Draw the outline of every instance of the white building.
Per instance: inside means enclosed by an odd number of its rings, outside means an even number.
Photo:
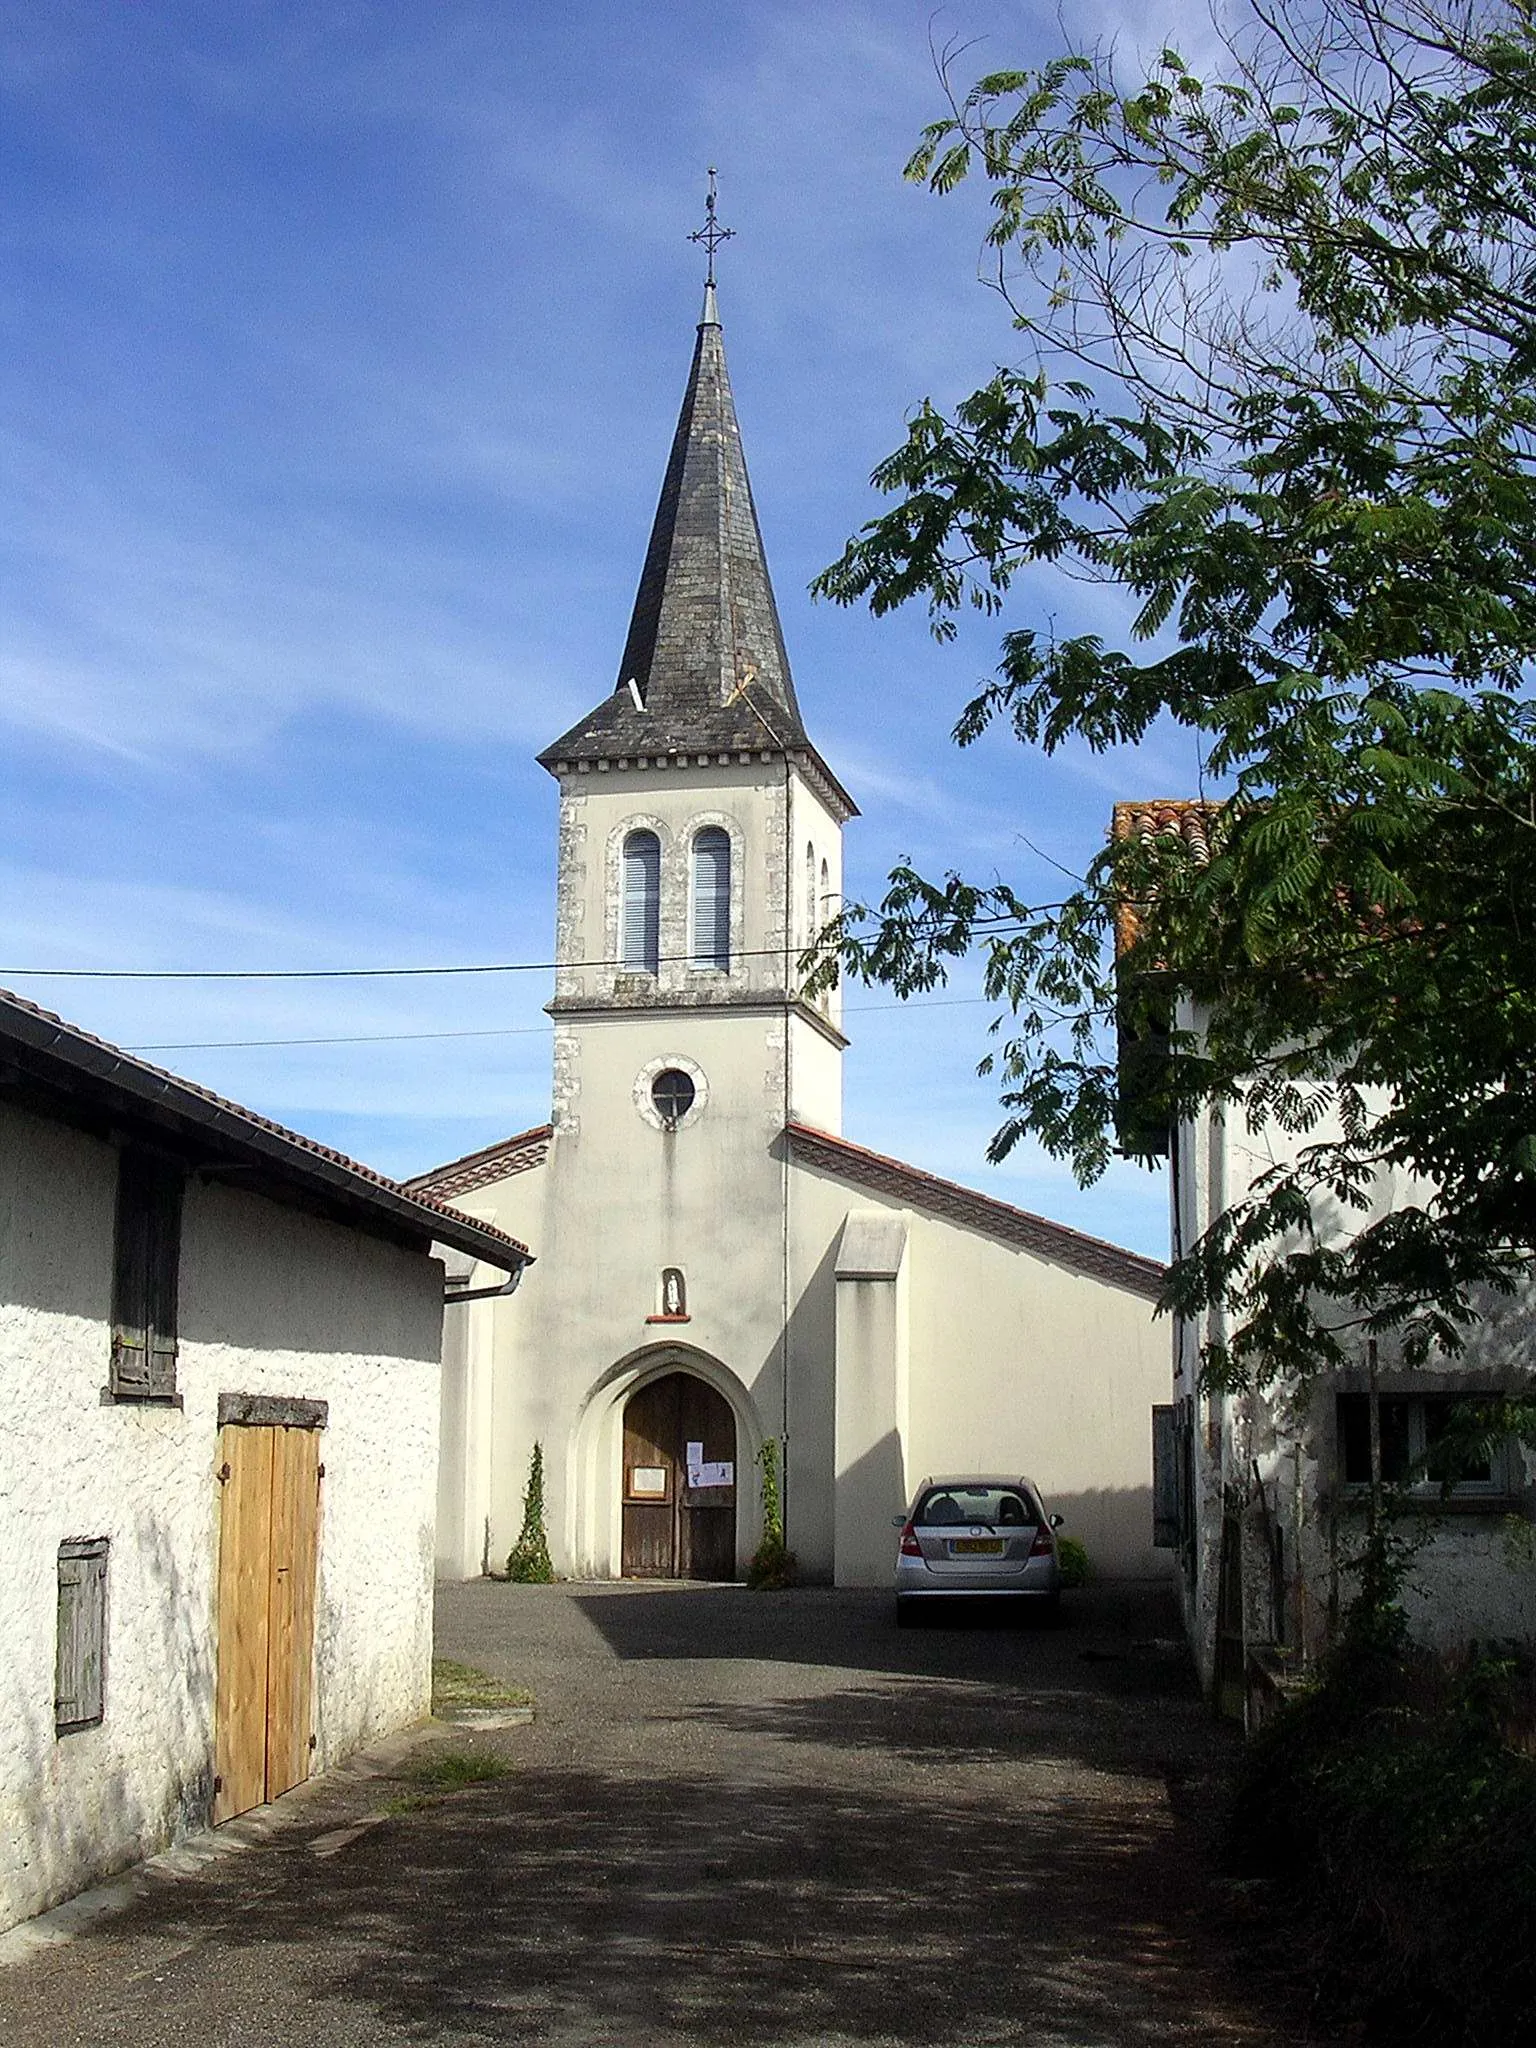
[[[533,1443],[545,1449],[551,1545],[557,1569],[576,1576],[737,1576],[761,1532],[755,1457],[770,1438],[784,1446],[788,1540],[809,1579],[889,1584],[894,1547],[890,1520],[927,1472],[1007,1470],[1032,1475],[1105,1573],[1147,1575],[1165,1567],[1152,1549],[1150,1407],[1167,1394],[1167,1333],[1152,1317],[1161,1269],[1150,1261],[866,1151],[841,1138],[841,1003],[803,996],[799,958],[840,898],[843,830],[855,806],[803,726],[762,548],[710,290],[615,691],[540,757],[560,790],[553,1115],[549,1122],[411,1183],[536,1245],[542,1258],[515,1304],[480,1302],[452,1320],[446,1369],[438,1564],[450,1576],[497,1565],[513,1544]]]
[[[0,1927],[32,1914],[186,1833],[255,1805],[428,1710],[443,1271],[433,1239],[505,1275],[520,1272],[529,1254],[492,1227],[443,1211],[339,1156],[0,993],[0,1711]]]
[[[1240,1716],[1262,1701],[1269,1678],[1321,1652],[1354,1588],[1349,1566],[1365,1535],[1374,1442],[1380,1478],[1401,1490],[1401,1529],[1417,1542],[1403,1604],[1419,1638],[1442,1649],[1481,1639],[1536,1638],[1536,1562],[1525,1536],[1536,1502],[1531,1458],[1512,1442],[1446,1490],[1421,1464],[1456,1402],[1529,1389],[1536,1370],[1536,1316],[1528,1299],[1492,1300],[1458,1358],[1407,1368],[1385,1337],[1347,1370],[1321,1376],[1313,1386],[1212,1394],[1200,1385],[1201,1345],[1226,1336],[1220,1311],[1174,1321],[1173,1399],[1162,1444],[1169,1540],[1177,1547],[1183,1610],[1204,1683],[1227,1713]],[[1169,1141],[1173,1245],[1180,1256],[1267,1171],[1330,1134],[1325,1126],[1299,1136],[1270,1121],[1257,1131],[1213,1108],[1181,1122]],[[1213,806],[1203,801],[1160,801],[1117,804],[1112,829],[1118,838],[1173,835],[1200,861]],[[1381,1175],[1367,1210],[1339,1218],[1340,1235],[1430,1193],[1406,1176]],[[1186,1031],[1199,1022],[1186,1005],[1177,1022]]]

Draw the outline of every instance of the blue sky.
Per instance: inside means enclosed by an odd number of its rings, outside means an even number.
[[[30,967],[320,967],[546,959],[551,948],[555,789],[531,756],[611,687],[693,340],[705,165],[721,167],[721,314],[755,490],[807,725],[865,813],[847,834],[849,892],[869,895],[901,856],[1044,892],[1060,881],[1019,836],[1077,868],[1101,841],[1114,797],[1188,792],[1194,755],[1174,738],[1129,757],[1037,759],[1000,737],[958,754],[947,733],[993,657],[994,630],[936,647],[918,616],[880,621],[809,602],[805,586],[875,506],[866,478],[923,395],[951,402],[1011,355],[1003,309],[976,281],[983,195],[935,200],[899,177],[920,126],[941,108],[928,37],[978,39],[961,74],[1051,55],[1062,36],[1054,5],[598,0],[243,0],[243,5],[13,0],[0,19],[0,444],[9,513],[0,532],[0,969],[25,994],[174,1068],[397,1174],[415,1171],[547,1116],[547,977],[255,984],[65,982],[18,973]],[[963,976],[942,1002],[898,1008],[880,991],[849,992],[848,1135],[1151,1253],[1166,1249],[1162,1180],[1125,1165],[1089,1192],[1033,1149],[986,1167],[996,1097],[974,1071],[990,1013]],[[1013,620],[1119,629],[1116,599],[1043,576],[1018,587]],[[1082,7],[1076,27],[1155,49],[1172,7]],[[215,1040],[424,1034],[386,1044],[184,1049]]]

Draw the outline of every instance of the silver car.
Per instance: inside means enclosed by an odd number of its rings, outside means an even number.
[[[1059,1610],[1061,1581],[1055,1533],[1063,1517],[1047,1513],[1037,1488],[1024,1477],[963,1476],[926,1478],[917,1489],[907,1514],[893,1522],[901,1530],[896,1565],[896,1609],[898,1623],[905,1624],[927,1603],[948,1598],[1000,1599],[1051,1617]]]

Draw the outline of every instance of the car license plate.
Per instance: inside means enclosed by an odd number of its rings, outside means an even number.
[[[1005,1550],[1002,1538],[964,1538],[951,1540],[951,1554],[973,1556],[1001,1556]]]

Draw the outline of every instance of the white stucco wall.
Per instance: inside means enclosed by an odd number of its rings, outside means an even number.
[[[889,1577],[890,1520],[924,1472],[1015,1469],[1033,1476],[1105,1576],[1166,1576],[1169,1556],[1151,1548],[1151,1407],[1169,1396],[1169,1329],[1142,1294],[1019,1249],[937,1215],[904,1209],[836,1176],[793,1163],[786,1176],[770,1105],[754,1087],[741,1019],[686,1019],[663,1024],[712,1071],[708,1112],[669,1139],[637,1116],[620,1063],[598,1056],[578,1142],[557,1130],[549,1162],[477,1192],[462,1205],[541,1248],[516,1298],[447,1312],[482,1324],[466,1341],[472,1356],[493,1328],[494,1446],[488,1468],[471,1445],[463,1461],[489,1488],[493,1563],[514,1541],[533,1441],[545,1445],[550,1542],[558,1571],[599,1578],[618,1572],[618,1416],[639,1375],[677,1364],[714,1380],[737,1408],[741,1469],[761,1436],[788,1430],[786,1501],[789,1538],[808,1579],[881,1584]],[[899,1309],[894,1288],[836,1273],[849,1212],[895,1217],[907,1232]],[[680,1264],[688,1277],[690,1321],[683,1327],[649,1325],[660,1268]],[[739,1555],[756,1540],[751,1486],[740,1489]],[[783,1320],[786,1197],[790,1268],[787,1337]],[[469,1543],[444,1573],[480,1569]],[[604,1021],[603,1035],[634,1028]]]
[[[1179,1561],[1186,1619],[1204,1683],[1216,1677],[1218,1600],[1224,1499],[1241,1501],[1244,1642],[1268,1643],[1278,1626],[1287,1644],[1317,1655],[1355,1585],[1346,1565],[1363,1540],[1364,1507],[1344,1486],[1334,1427],[1334,1394],[1366,1389],[1364,1361],[1301,1398],[1282,1388],[1209,1396],[1198,1385],[1200,1345],[1227,1334],[1220,1310],[1175,1330],[1175,1394],[1193,1423],[1194,1541]],[[1508,1494],[1499,1500],[1460,1502],[1445,1510],[1426,1497],[1403,1524],[1418,1542],[1403,1599],[1411,1628],[1422,1641],[1446,1649],[1479,1639],[1536,1638],[1536,1563],[1510,1527],[1528,1526],[1535,1503],[1530,1456],[1510,1452]],[[1339,1135],[1331,1119],[1307,1133],[1287,1133],[1272,1123],[1252,1132],[1240,1117],[1206,1111],[1184,1124],[1175,1136],[1173,1198],[1175,1247],[1188,1247],[1271,1166],[1295,1159],[1303,1146]],[[1378,1341],[1377,1371],[1382,1394],[1448,1394],[1509,1388],[1536,1369],[1536,1304],[1495,1298],[1458,1358],[1405,1370],[1390,1335]],[[1337,1243],[1393,1209],[1427,1198],[1429,1185],[1400,1173],[1381,1173],[1363,1210],[1318,1212],[1322,1234]],[[1271,1530],[1279,1530],[1284,1546],[1285,1612],[1275,1616],[1268,1544]],[[1187,1009],[1179,1021],[1186,1030],[1198,1022]]]
[[[830,1241],[849,1208],[906,1215],[909,1233],[903,1270],[909,1353],[904,1387],[908,1419],[902,1459],[886,1483],[914,1486],[929,1472],[1016,1471],[1031,1476],[1103,1575],[1115,1577],[1166,1577],[1168,1555],[1151,1547],[1151,1407],[1169,1397],[1169,1329],[1142,1294],[1058,1264],[939,1215],[906,1208],[826,1174],[802,1169],[795,1176],[792,1212],[809,1269],[813,1244]],[[838,1560],[840,1583],[883,1582],[889,1569]],[[871,1443],[891,1424],[870,1415],[859,1433]],[[904,1497],[892,1497],[885,1518],[907,1505]],[[878,1554],[892,1549],[883,1532]]]
[[[34,1912],[208,1821],[212,1791],[219,1509],[217,1403],[222,1392],[279,1394],[326,1400],[315,1638],[316,1769],[428,1709],[442,1269],[433,1260],[223,1186],[187,1182],[180,1287],[179,1408],[105,1404],[117,1153],[108,1144],[0,1107],[0,1556],[0,1906],[0,1926]],[[53,1717],[58,1545],[65,1537],[109,1537],[106,1715],[99,1726],[56,1737]]]

